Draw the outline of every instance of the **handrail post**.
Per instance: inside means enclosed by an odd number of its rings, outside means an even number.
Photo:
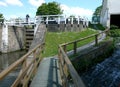
[[[107,37],[110,33],[110,29],[107,29],[105,33],[106,33],[106,35]]]
[[[97,47],[98,43],[98,34],[96,34],[95,37],[95,44]]]
[[[63,45],[64,52],[66,53],[67,51],[67,45]]]
[[[58,56],[59,60],[60,72],[61,77],[62,81],[62,84],[64,84],[64,78],[62,65],[63,59],[62,61],[62,56],[60,48],[60,46],[58,52],[59,50],[58,54],[59,52]]]
[[[78,53],[77,52],[77,42],[75,40],[74,45],[74,54]]]
[[[34,75],[36,72],[37,63],[36,60],[37,62],[36,57],[36,51],[37,50],[33,51],[33,58],[35,59],[34,64]]]

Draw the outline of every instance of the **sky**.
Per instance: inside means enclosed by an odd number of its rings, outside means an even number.
[[[66,16],[72,15],[84,17],[86,17],[90,20],[92,16],[92,15],[96,8],[102,4],[102,0],[0,0],[0,13],[2,13],[6,19],[15,18],[19,18],[17,17],[24,18],[25,18],[26,14],[29,14],[30,17],[33,18],[35,17],[37,9],[41,4],[42,6],[42,3],[46,3],[54,1],[59,3],[63,11],[63,15],[68,15]]]

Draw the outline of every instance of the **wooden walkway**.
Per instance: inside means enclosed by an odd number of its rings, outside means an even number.
[[[41,62],[38,68],[38,69],[37,73],[32,82],[30,86],[31,87],[62,87],[61,84],[61,80],[59,68],[58,62],[58,58],[50,57],[52,58],[44,58]]]

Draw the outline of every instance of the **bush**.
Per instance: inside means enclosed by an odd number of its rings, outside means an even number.
[[[110,29],[117,29],[120,28],[116,25],[112,25],[111,24]]]
[[[120,29],[113,29],[115,30],[110,30],[110,36],[115,37],[120,37]]]

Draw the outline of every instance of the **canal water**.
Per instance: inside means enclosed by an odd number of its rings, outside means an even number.
[[[0,54],[0,72],[7,68],[7,67],[13,63],[21,57],[27,52],[25,51],[16,51],[18,52],[13,52],[5,54]],[[0,82],[0,87],[11,87],[11,85],[14,81],[17,75],[18,75],[19,69],[16,69],[15,71],[11,73],[7,76],[5,77],[6,78],[1,81]]]
[[[113,56],[109,56],[111,57],[105,59],[103,62],[99,63],[95,66],[94,66],[88,71],[82,74],[81,73],[81,77],[86,85],[86,87],[120,87],[120,38],[114,38],[116,39],[115,41],[116,45],[116,49],[112,55]]]

